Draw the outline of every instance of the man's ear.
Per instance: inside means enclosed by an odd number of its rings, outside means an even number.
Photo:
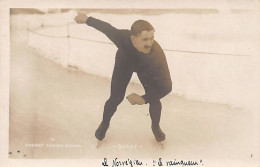
[[[130,37],[131,41],[135,41],[136,37],[134,35],[130,35]]]

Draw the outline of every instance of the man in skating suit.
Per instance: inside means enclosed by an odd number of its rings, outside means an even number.
[[[111,118],[117,109],[117,106],[123,101],[127,86],[133,73],[136,72],[139,79],[145,90],[145,94],[141,96],[137,94],[133,93],[126,97],[132,105],[141,105],[149,103],[149,111],[152,122],[151,128],[156,140],[159,142],[165,140],[165,134],[161,129],[159,124],[160,122],[161,112],[162,106],[160,100],[162,98],[171,92],[172,88],[172,83],[165,55],[161,47],[154,39],[154,33],[155,31],[153,27],[149,22],[142,20],[138,20],[133,23],[130,30],[122,30],[114,27],[108,23],[86,15],[82,13],[79,13],[74,19],[79,24],[86,24],[104,33],[118,48],[115,61],[111,84],[111,93],[109,98],[105,103],[102,122],[96,130],[95,135],[98,140],[103,140],[110,123]]]

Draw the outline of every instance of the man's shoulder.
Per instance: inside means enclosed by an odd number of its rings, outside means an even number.
[[[130,37],[131,33],[131,31],[127,29],[120,29],[121,33],[122,36],[126,37]]]
[[[157,47],[161,48],[161,47],[157,41],[155,39],[154,42],[154,46]]]
[[[163,55],[164,55],[164,51],[163,50],[159,44],[156,40],[154,40],[153,49],[155,53],[156,51],[156,54]]]
[[[127,29],[120,29],[120,40],[121,42],[119,47],[122,48],[128,48],[129,46],[129,38],[130,40],[131,31]]]

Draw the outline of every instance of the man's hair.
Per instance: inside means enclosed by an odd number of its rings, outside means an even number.
[[[151,30],[155,31],[152,25],[148,22],[144,20],[138,20],[134,22],[131,27],[131,34],[135,36],[136,36],[142,32],[143,31],[151,31]]]

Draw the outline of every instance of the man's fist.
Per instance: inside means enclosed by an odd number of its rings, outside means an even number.
[[[131,104],[134,105],[136,104],[141,105],[145,104],[145,100],[140,96],[137,94],[133,93],[131,94],[126,97]]]
[[[78,24],[85,24],[88,18],[88,16],[86,14],[82,13],[78,13],[77,17],[76,15],[74,19]]]

